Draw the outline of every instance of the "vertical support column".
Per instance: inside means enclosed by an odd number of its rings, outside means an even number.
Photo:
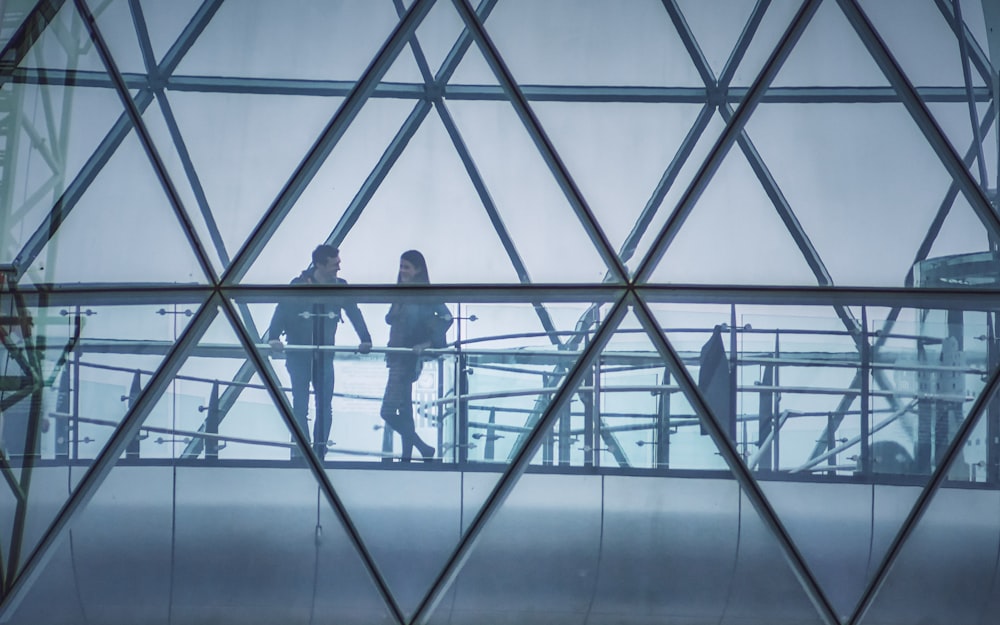
[[[730,384],[729,401],[729,422],[727,425],[729,437],[736,445],[738,450],[740,450],[739,442],[737,439],[737,424],[738,420],[737,413],[738,377],[739,361],[737,347],[736,308],[735,304],[731,304],[730,333],[730,346],[729,379]],[[745,442],[742,448],[744,459],[746,459],[746,447]]]
[[[656,468],[669,468],[670,464],[671,404],[671,390],[664,389],[659,394],[659,402],[658,419],[656,433]],[[663,386],[669,386],[671,382],[670,370],[665,368],[663,378]]]
[[[495,414],[496,410],[495,407],[490,409],[488,419],[488,425],[484,439],[484,460],[487,462],[492,462],[495,457],[495,445],[496,433],[494,428],[495,422]]]
[[[862,475],[871,475],[872,471],[870,420],[870,412],[869,407],[871,387],[871,346],[869,340],[868,327],[867,306],[862,306],[861,335],[861,365],[862,369],[861,382],[860,413],[861,456],[859,466]]]
[[[1000,400],[995,396],[988,402],[987,415],[986,482],[995,486],[1000,483]],[[997,338],[996,327],[996,321],[997,313],[987,313],[987,372],[994,372],[1000,364],[1000,343]]]
[[[204,445],[206,459],[217,459],[219,451],[219,441],[217,437],[219,432],[219,381],[214,381],[212,386],[207,409],[207,415],[205,421],[205,433],[211,436],[206,438]]]
[[[837,419],[832,411],[827,417],[828,421],[826,428],[826,439],[827,451],[829,452],[835,449],[837,443],[836,438],[836,423]],[[836,475],[835,467],[838,461],[837,454],[831,454],[827,459],[827,464],[832,469],[828,471],[828,475]]]
[[[141,391],[141,385],[140,370],[135,370],[128,395],[123,397],[122,400],[127,402],[126,410],[130,410],[137,400]],[[126,448],[126,459],[138,459],[140,455],[140,436],[138,431]]]
[[[776,471],[780,471],[780,447],[781,425],[782,425],[780,404],[781,396],[780,390],[774,391],[774,407],[772,412],[773,426],[772,448],[773,468]],[[775,338],[775,354],[774,385],[776,389],[780,389],[780,360],[781,356],[780,339],[780,331],[776,331]]]
[[[596,405],[597,401],[596,390],[596,386],[597,382],[594,367],[590,367],[585,377],[584,384],[589,386],[596,391],[592,391],[592,400],[589,402],[583,402],[584,418],[584,467],[594,467],[600,443],[598,432],[600,427],[597,421],[597,412]]]
[[[757,445],[760,450],[774,430],[773,391],[768,390],[759,392],[758,429],[758,438]],[[769,365],[764,368],[761,384],[766,387],[774,387],[774,365]],[[770,471],[772,467],[771,457],[773,452],[761,453],[757,469],[761,471]]]
[[[964,374],[959,371],[964,361],[964,310],[950,308],[947,312],[947,337],[942,345],[941,356],[941,370],[937,375],[936,391],[942,397],[935,403],[939,406],[935,428],[935,467],[939,464],[965,418],[963,399],[965,393]],[[960,455],[952,464],[950,475],[952,479],[969,480],[969,469]]]
[[[558,462],[559,466],[569,466],[572,447],[572,424],[571,413],[568,402],[566,406],[561,410],[558,422],[558,446],[559,458]]]
[[[74,354],[73,361],[73,379],[72,408],[72,418],[69,428],[69,434],[72,441],[70,452],[70,459],[79,459],[79,434],[80,398],[82,390],[80,373],[81,369],[81,354],[78,349]]]
[[[458,376],[458,408],[456,418],[458,462],[465,465],[469,460],[469,447],[470,443],[469,428],[469,410],[467,397],[469,392],[469,377],[468,356],[461,351],[461,345],[459,344],[457,356]]]

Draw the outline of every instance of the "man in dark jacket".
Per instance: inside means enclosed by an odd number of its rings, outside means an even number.
[[[364,319],[356,303],[329,295],[324,295],[311,298],[291,297],[279,302],[270,324],[268,335],[272,350],[278,354],[285,350],[279,335],[285,334],[287,343],[293,347],[286,355],[286,365],[291,381],[293,414],[297,424],[308,438],[308,425],[309,389],[311,383],[315,398],[315,419],[312,441],[313,447],[320,459],[325,456],[332,417],[332,404],[334,381],[333,352],[320,349],[293,349],[297,346],[320,347],[334,345],[337,327],[342,319],[342,312],[346,314],[360,340],[359,351],[366,354],[371,350],[372,340]],[[344,285],[346,281],[336,276],[340,268],[339,249],[328,245],[320,245],[312,253],[312,266],[291,281],[291,285]]]

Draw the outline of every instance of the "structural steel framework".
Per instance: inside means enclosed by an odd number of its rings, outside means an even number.
[[[989,371],[979,396],[957,430],[851,614],[839,617],[733,440],[724,429],[653,310],[657,303],[820,305],[833,309],[863,359],[880,351],[901,311],[907,308],[996,311],[996,285],[932,288],[919,284],[912,269],[899,287],[875,288],[838,284],[746,128],[762,103],[836,104],[900,103],[951,178],[936,215],[913,257],[913,267],[927,260],[958,197],[968,203],[989,239],[989,252],[996,254],[1000,223],[995,204],[996,149],[988,139],[996,131],[998,75],[995,61],[965,24],[960,0],[929,0],[954,35],[963,72],[962,85],[915,85],[859,0],[803,0],[749,86],[734,85],[734,78],[775,2],[756,0],[721,72],[715,74],[678,0],[659,2],[703,84],[699,86],[615,86],[520,84],[490,34],[489,18],[504,0],[453,0],[463,28],[436,72],[426,58],[416,31],[435,5],[435,0],[390,0],[399,20],[360,76],[350,81],[180,74],[177,68],[226,2],[204,0],[159,62],[152,46],[142,0],[126,0],[145,69],[140,73],[122,71],[100,17],[112,2],[93,0],[42,0],[20,12],[10,7],[3,16],[0,76],[5,141],[0,180],[3,231],[35,206],[47,206],[45,219],[13,251],[3,242],[4,337],[8,354],[26,354],[22,367],[30,381],[0,405],[30,400],[56,381],[31,359],[52,358],[43,346],[15,346],[5,330],[30,318],[24,304],[154,301],[193,302],[200,305],[159,368],[134,397],[125,416],[31,554],[0,553],[0,623],[10,618],[75,520],[139,432],[146,418],[218,315],[228,320],[246,351],[246,362],[217,401],[223,419],[252,375],[260,375],[300,449],[311,450],[307,436],[297,428],[279,382],[256,347],[267,334],[255,324],[245,298],[275,298],[293,288],[242,284],[250,269],[369,100],[384,98],[413,102],[410,112],[325,239],[328,244],[342,244],[423,123],[437,115],[517,276],[516,285],[482,283],[428,287],[355,286],[346,293],[382,302],[401,292],[470,300],[532,303],[541,328],[558,348],[582,351],[532,429],[520,437],[516,453],[412,617],[399,606],[317,456],[309,450],[304,456],[322,492],[348,533],[396,623],[425,623],[566,407],[626,315],[633,314],[654,345],[744,493],[775,538],[824,623],[860,624],[866,613],[1000,384],[1000,370]],[[339,97],[342,101],[237,250],[227,246],[170,104],[173,92]],[[134,284],[47,284],[27,276],[110,159],[129,136],[138,139],[206,280],[205,285]],[[622,244],[616,249],[533,107],[536,102],[693,104],[701,108]],[[464,100],[509,103],[607,271],[602,281],[578,285],[539,284],[534,279],[449,106]],[[741,152],[816,281],[811,286],[662,284],[653,278],[656,270],[730,153]],[[51,125],[48,136],[18,114],[15,85],[103,88],[116,95],[124,110],[76,174],[66,178],[60,129]],[[847,20],[888,86],[775,86],[774,79],[823,4]],[[25,62],[45,32],[62,37],[70,50],[94,49],[105,70],[44,68]],[[592,333],[586,346],[562,339],[543,301],[555,297],[595,302],[577,324],[578,333]],[[19,155],[33,150],[52,164],[52,173],[21,206],[11,193]],[[964,154],[957,151],[931,108],[940,103],[968,103],[972,140]],[[470,49],[478,50],[496,78],[496,84],[456,84],[451,78]],[[893,386],[881,371],[854,377],[829,427],[834,433],[857,394]],[[0,456],[0,467],[24,514],[32,467],[24,463],[17,473],[7,457]],[[412,55],[423,81],[418,83],[385,82],[388,71],[401,55]],[[871,342],[857,311],[869,306],[888,309],[883,334]],[[177,154],[197,205],[186,203],[162,155],[167,148]],[[153,138],[145,113],[158,106],[173,144],[165,147]],[[205,438],[193,438],[182,455],[194,459],[204,452]],[[68,33],[56,16],[70,12],[84,29]],[[982,2],[991,35],[1000,26],[996,9]],[[63,346],[55,371],[64,366],[79,334],[79,315],[76,336]],[[725,123],[706,152],[695,149],[707,141],[713,120]],[[665,200],[686,179],[675,205]],[[651,237],[652,242],[644,253],[640,241]]]

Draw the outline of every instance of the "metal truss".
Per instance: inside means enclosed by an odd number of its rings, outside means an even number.
[[[498,0],[484,0],[474,9],[467,0],[452,0],[464,28],[437,73],[433,75],[414,34],[435,0],[392,1],[401,19],[356,82],[188,76],[175,74],[180,62],[221,7],[223,0],[205,0],[160,63],[156,63],[139,0],[128,0],[145,66],[145,74],[121,73],[87,1],[40,0],[0,54],[0,84],[58,85],[114,89],[124,110],[75,178],[56,193],[47,217],[27,241],[10,267],[15,279],[29,268],[129,133],[135,132],[209,284],[190,288],[81,286],[56,289],[52,301],[192,297],[205,302],[132,406],[22,568],[12,553],[6,573],[0,570],[0,622],[9,617],[43,571],[55,547],[98,488],[220,310],[241,341],[248,358],[236,381],[260,374],[322,492],[355,547],[377,591],[396,623],[427,623],[483,532],[513,489],[608,340],[630,311],[638,318],[724,458],[732,474],[772,534],[824,623],[841,623],[830,602],[649,308],[650,302],[708,302],[830,305],[855,339],[857,349],[878,351],[885,342],[860,337],[865,324],[854,317],[849,307],[858,303],[891,307],[885,329],[889,330],[903,308],[918,306],[996,311],[996,291],[913,289],[912,273],[901,289],[861,289],[838,287],[744,127],[761,103],[902,103],[953,180],[914,260],[925,260],[959,192],[968,201],[994,243],[1000,240],[1000,222],[990,196],[983,143],[996,117],[993,86],[998,75],[962,21],[960,2],[934,1],[959,40],[965,84],[960,87],[914,86],[855,0],[825,0],[839,8],[888,80],[890,87],[772,87],[771,83],[820,6],[822,0],[804,0],[754,82],[746,88],[730,84],[771,2],[758,0],[719,78],[714,75],[676,0],[662,0],[663,7],[703,81],[704,87],[609,87],[519,84],[484,26]],[[530,431],[522,436],[515,455],[411,618],[406,619],[307,439],[297,427],[276,378],[253,346],[260,337],[246,308],[233,304],[230,296],[271,298],[288,288],[245,288],[238,285],[365,104],[372,98],[412,99],[414,107],[326,240],[336,246],[347,235],[419,127],[433,111],[441,121],[520,282],[517,286],[470,285],[433,287],[430,292],[469,301],[530,301],[589,296],[611,305],[611,315],[599,321],[587,312],[577,327],[595,333]],[[171,91],[213,93],[342,96],[344,100],[272,202],[251,235],[237,251],[227,249],[169,103]],[[534,283],[448,108],[448,101],[489,100],[509,102],[607,268],[606,283],[571,287]],[[532,108],[532,102],[636,102],[701,104],[702,108],[619,250],[615,250]],[[743,154],[814,276],[816,287],[665,286],[648,284],[651,275],[733,147]],[[965,441],[1000,386],[1000,373],[993,371],[845,625],[860,624],[906,542],[928,508]],[[105,66],[105,72],[23,68],[20,63],[63,6],[76,10]],[[141,116],[154,101],[158,104],[211,240],[202,242],[164,164]],[[974,139],[965,155],[958,155],[926,105],[939,102],[969,103]],[[665,198],[716,114],[726,123],[675,207],[663,206]],[[452,85],[449,80],[468,49],[475,44],[498,79],[498,85]],[[391,65],[408,48],[416,60],[423,82],[411,85],[381,82]],[[631,275],[628,266],[656,216],[669,210],[669,216]],[[368,298],[388,298],[398,290],[353,286],[344,292]],[[544,305],[536,304],[537,317],[554,344],[562,345]],[[856,379],[843,396],[841,419],[853,396],[868,380]],[[237,401],[238,384],[219,399],[223,415]],[[977,117],[976,103],[991,103],[982,120]],[[971,76],[974,68],[986,86],[974,86]],[[194,443],[184,453],[195,456],[203,450]],[[873,373],[876,384],[889,389],[889,382]],[[977,163],[978,182],[969,168]]]

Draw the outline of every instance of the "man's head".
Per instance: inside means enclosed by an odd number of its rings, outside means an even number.
[[[324,244],[316,247],[312,254],[312,258],[314,269],[314,277],[321,282],[333,282],[335,279],[340,268],[339,248]]]

